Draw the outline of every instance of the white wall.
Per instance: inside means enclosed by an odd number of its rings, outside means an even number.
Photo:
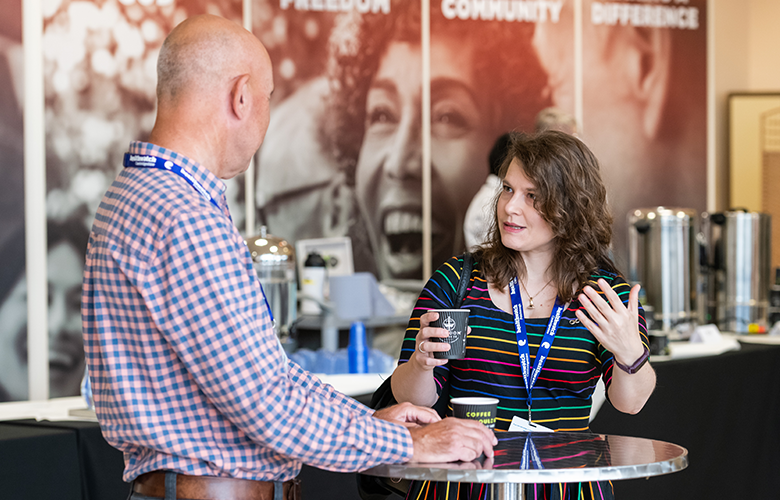
[[[748,90],[763,90],[780,91],[780,0],[750,0],[748,3],[750,7],[748,14],[749,21],[748,40],[748,55],[749,73]]]
[[[711,0],[712,17],[710,25],[713,31],[711,40],[713,53],[711,75],[714,87],[711,91],[714,99],[714,128],[713,165],[714,187],[713,198],[709,203],[710,209],[723,210],[730,206],[729,193],[728,119],[727,98],[730,92],[766,91],[780,92],[780,16],[780,0]],[[760,194],[760,186],[756,185],[741,196],[748,197]]]

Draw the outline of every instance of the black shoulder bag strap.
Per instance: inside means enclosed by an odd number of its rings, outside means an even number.
[[[395,483],[387,479],[357,473],[358,490],[360,497],[364,500],[383,500],[394,493],[402,497],[406,494],[409,484],[408,480]],[[463,257],[463,263],[455,300],[452,308],[460,308],[469,288],[473,266],[473,256],[467,251]],[[374,393],[369,404],[369,408],[380,409],[397,403],[392,393],[391,384],[391,377],[388,377]],[[448,378],[436,403],[433,407],[443,419],[448,408],[450,378]]]
[[[463,264],[461,270],[461,274],[458,287],[456,299],[454,304],[454,308],[460,308],[469,288],[473,266],[473,257],[471,253],[467,252],[463,256]]]

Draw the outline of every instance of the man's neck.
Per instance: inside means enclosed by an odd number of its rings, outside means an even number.
[[[197,115],[179,112],[158,113],[155,124],[148,138],[148,142],[185,156],[191,160],[198,163],[221,179],[221,169],[223,135],[212,119],[210,123],[205,123]]]

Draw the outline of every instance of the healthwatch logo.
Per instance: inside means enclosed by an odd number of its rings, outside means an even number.
[[[132,154],[134,155],[129,155],[129,160],[138,166],[154,166],[156,163],[156,157],[152,156],[144,155],[138,155]]]
[[[445,318],[442,324],[447,330],[451,332],[455,329],[456,325],[456,324],[455,320],[451,317],[446,317],[448,318]]]

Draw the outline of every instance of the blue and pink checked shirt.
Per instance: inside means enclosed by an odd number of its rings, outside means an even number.
[[[412,440],[405,427],[372,418],[372,411],[324,384],[287,359],[272,329],[268,311],[247,248],[229,216],[224,195],[225,184],[204,167],[176,153],[147,143],[133,142],[129,153],[169,158],[190,171],[220,205],[220,211],[176,173],[150,168],[124,168],[107,192],[97,212],[89,244],[83,283],[82,316],[85,347],[95,403],[102,431],[108,442],[125,453],[125,482],[152,470],[171,470],[192,475],[228,476],[256,480],[287,480],[297,475],[302,463],[334,471],[355,471],[383,463],[400,463],[412,458]]]

